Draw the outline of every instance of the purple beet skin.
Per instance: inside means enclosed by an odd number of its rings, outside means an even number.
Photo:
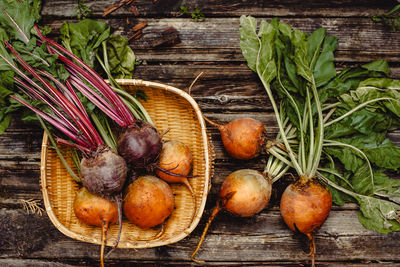
[[[127,165],[124,159],[112,150],[107,147],[102,147],[96,151],[92,157],[82,159],[81,164],[81,169],[82,183],[91,193],[103,196],[107,196],[119,193],[122,189],[126,179],[127,173]]]
[[[147,168],[153,163],[155,163],[161,151],[162,147],[162,142],[161,137],[157,130],[153,126],[148,123],[144,121],[136,121],[135,123],[126,128],[119,138],[118,143],[118,151],[120,155],[124,158],[128,165],[138,168]]]

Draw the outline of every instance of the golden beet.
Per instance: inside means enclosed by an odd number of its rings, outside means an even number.
[[[324,222],[328,216],[332,205],[332,197],[328,188],[320,183],[316,180],[310,180],[304,183],[300,182],[300,181],[290,185],[286,188],[282,196],[280,206],[281,214],[285,222],[291,230],[300,232],[306,234],[311,233],[319,228]]]
[[[146,175],[138,178],[131,184],[128,187],[126,196],[124,200],[123,209],[124,213],[129,220],[138,226],[144,229],[150,228],[160,224],[171,214],[174,208],[174,196],[172,190],[168,184],[162,180],[154,176]]]

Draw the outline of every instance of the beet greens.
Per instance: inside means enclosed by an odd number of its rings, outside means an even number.
[[[270,153],[295,170],[300,179],[288,189],[297,195],[286,202],[287,194],[283,194],[281,202],[281,213],[290,228],[305,233],[310,239],[312,261],[314,265],[312,232],[317,229],[299,226],[306,220],[295,221],[296,229],[291,227],[291,219],[300,217],[306,212],[312,213],[312,203],[318,197],[327,201],[318,205],[327,207],[325,214],[314,225],[321,226],[329,211],[331,202],[342,204],[346,201],[357,202],[360,206],[359,220],[366,227],[383,233],[400,230],[399,215],[400,208],[399,193],[390,187],[400,189],[399,182],[386,176],[385,171],[392,170],[399,170],[400,148],[386,138],[387,131],[400,128],[398,114],[400,99],[398,81],[385,78],[389,73],[387,62],[380,60],[352,68],[346,68],[337,74],[334,64],[334,52],[337,47],[337,38],[326,34],[326,29],[320,28],[309,34],[305,33],[275,19],[268,22],[262,21],[258,28],[256,18],[241,16],[240,43],[242,51],[250,69],[257,73],[266,91],[274,109],[284,149],[274,147]],[[287,215],[288,206],[295,206],[303,191],[308,191],[316,197],[302,202],[307,204],[299,208],[298,213]],[[283,122],[287,118],[296,130],[297,142],[289,143]],[[316,180],[317,178],[330,186],[328,191]],[[277,96],[279,98],[280,110],[278,107]]]

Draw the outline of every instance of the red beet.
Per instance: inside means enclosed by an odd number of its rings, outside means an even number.
[[[153,126],[146,122],[141,120],[137,120],[136,122],[124,129],[124,132],[120,136],[118,140],[118,151],[121,156],[126,160],[127,164],[135,168],[145,168],[156,161],[160,153],[162,148],[162,144],[161,137],[157,130]]]
[[[108,147],[101,147],[88,158],[83,158],[81,162],[81,173],[83,185],[92,193],[103,196],[116,194],[121,191],[125,182],[127,173],[127,166],[124,159]]]

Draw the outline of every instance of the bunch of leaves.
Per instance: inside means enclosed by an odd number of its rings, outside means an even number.
[[[398,81],[386,78],[390,72],[387,62],[381,60],[360,66],[344,68],[339,74],[334,65],[334,52],[337,47],[337,37],[327,36],[325,29],[318,29],[309,35],[275,19],[268,22],[262,20],[259,26],[255,18],[242,16],[240,22],[240,47],[249,67],[257,73],[267,92],[275,111],[280,133],[284,132],[282,120],[287,117],[297,129],[298,146],[283,142],[287,148],[287,163],[296,170],[298,174],[315,175],[329,185],[333,195],[334,202],[341,205],[348,201],[359,203],[359,220],[365,227],[383,233],[400,230],[399,217],[400,181],[386,176],[387,171],[400,171],[400,148],[387,138],[388,131],[399,128],[399,119],[398,115],[400,99]],[[310,164],[310,158],[318,161],[318,166]],[[277,107],[276,98],[279,99],[280,112]],[[321,109],[326,116],[321,119]]]
[[[182,15],[186,15],[190,14],[191,18],[196,22],[200,20],[204,20],[205,18],[205,16],[202,12],[201,14],[201,9],[197,8],[196,7],[193,11],[189,11],[186,6],[181,5],[180,8]]]
[[[91,67],[99,71],[105,71],[101,64],[107,63],[109,66],[109,70],[114,79],[121,78],[132,78],[134,68],[136,64],[136,58],[134,53],[130,47],[129,47],[127,39],[118,34],[111,34],[111,29],[106,23],[89,19],[85,19],[77,23],[70,23],[64,22],[60,31],[61,33],[60,38],[64,46],[80,58]],[[105,46],[105,51],[102,50]]]
[[[136,63],[136,58],[133,50],[129,47],[127,39],[117,34],[111,34],[111,29],[106,23],[89,19],[85,19],[77,23],[70,23],[64,22],[60,31],[61,33],[60,38],[64,46],[70,51],[80,58],[87,64],[98,72],[103,74],[107,77],[118,94],[127,101],[132,112],[136,118],[142,119],[151,122],[151,118],[138,100],[140,98],[146,100],[146,96],[143,92],[138,90],[132,95],[125,92],[115,80],[121,78],[128,79],[133,77],[133,73]]]
[[[23,106],[7,96],[13,93],[14,83],[14,72],[10,66],[6,63],[4,59],[13,62],[13,57],[8,52],[4,44],[5,41],[15,43],[18,49],[24,57],[24,60],[28,58],[32,61],[36,61],[37,64],[50,64],[42,60],[42,57],[47,54],[41,47],[32,51],[32,45],[36,38],[29,39],[32,37],[31,29],[40,18],[41,1],[37,0],[27,0],[22,2],[11,0],[0,0],[0,55],[4,56],[0,60],[0,135],[8,128],[13,114]],[[53,66],[52,71],[55,71]]]
[[[391,25],[393,32],[397,31],[395,30],[400,30],[400,4],[394,6],[391,10],[385,13],[381,14],[371,17],[372,21],[377,23],[381,23],[382,22]]]

